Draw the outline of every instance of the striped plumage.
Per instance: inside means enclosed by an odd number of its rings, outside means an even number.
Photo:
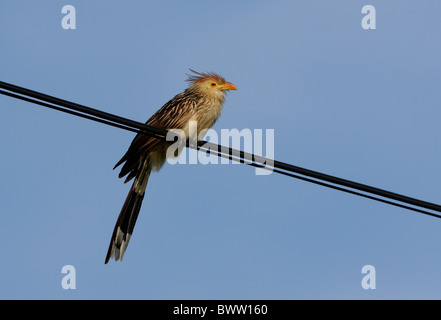
[[[118,178],[126,177],[125,183],[135,178],[125,202],[118,217],[112,236],[106,258],[105,263],[112,257],[116,260],[122,260],[131,236],[141,207],[149,177],[152,170],[160,170],[166,159],[166,151],[172,142],[163,141],[137,133],[127,152],[115,166],[114,169],[124,163]],[[177,95],[156,112],[145,124],[165,129],[180,129],[184,131],[187,139],[189,138],[189,121],[197,121],[197,135],[201,130],[211,128],[220,116],[225,96],[225,92],[229,90],[236,90],[236,87],[215,73],[199,73],[192,70],[193,74],[186,80],[190,82],[189,87],[183,92]]]

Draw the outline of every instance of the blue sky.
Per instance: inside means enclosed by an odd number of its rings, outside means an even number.
[[[441,44],[439,40],[441,3],[437,1],[251,1],[193,2],[171,1],[26,1],[1,2],[0,7],[1,58],[0,80],[144,122],[165,102],[184,89],[187,69],[218,72],[239,88],[229,94],[217,129],[275,129],[275,159],[440,204],[441,202],[441,129],[439,123],[441,115]],[[441,220],[275,174],[256,177],[253,169],[242,165],[166,165],[161,172],[151,176],[141,212],[123,262],[103,264],[112,229],[129,189],[112,169],[132,140],[133,134],[0,95],[0,232],[3,243],[0,264],[0,299],[441,299]],[[361,8],[368,3],[376,7],[376,30],[361,29]],[[68,3],[76,8],[77,30],[63,30],[61,8]],[[61,285],[63,265],[74,265],[76,272],[76,290],[64,290]],[[364,290],[361,285],[363,265],[374,265],[376,272],[376,290]]]

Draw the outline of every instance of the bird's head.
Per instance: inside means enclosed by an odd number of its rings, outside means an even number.
[[[200,73],[190,69],[194,74],[189,76],[187,80],[190,84],[189,89],[195,90],[200,93],[206,96],[213,98],[217,98],[223,100],[227,91],[232,90],[237,90],[236,86],[232,83],[228,82],[221,76],[215,73]]]

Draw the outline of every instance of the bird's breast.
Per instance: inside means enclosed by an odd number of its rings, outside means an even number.
[[[198,137],[190,137],[191,134],[196,134],[200,139],[199,135],[202,130],[211,128],[219,118],[222,110],[222,103],[216,103],[206,103],[201,105],[197,108],[187,124],[184,129],[187,138],[194,139]],[[192,126],[190,130],[190,128],[190,122]]]
[[[197,129],[198,135],[202,130],[211,128],[219,118],[222,110],[222,103],[213,103],[211,104],[204,105],[197,109],[194,116],[193,115],[193,120],[197,121]]]

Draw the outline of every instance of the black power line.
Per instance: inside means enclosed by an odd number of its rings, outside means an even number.
[[[277,173],[281,174],[338,190],[414,211],[439,218],[441,218],[441,215],[423,210],[420,208],[441,212],[441,206],[437,204],[432,203],[352,181],[336,177],[263,157],[204,141],[199,141],[197,145],[192,145],[187,142],[187,147],[193,148],[202,151],[212,153],[218,156],[243,163],[251,166],[273,171]],[[85,106],[11,84],[0,81],[0,94],[19,99],[46,107],[122,129],[155,137],[164,140],[169,132],[165,130]],[[395,200],[402,203],[393,202],[385,199]],[[381,198],[372,195],[380,196]],[[409,205],[401,204],[405,203]]]

